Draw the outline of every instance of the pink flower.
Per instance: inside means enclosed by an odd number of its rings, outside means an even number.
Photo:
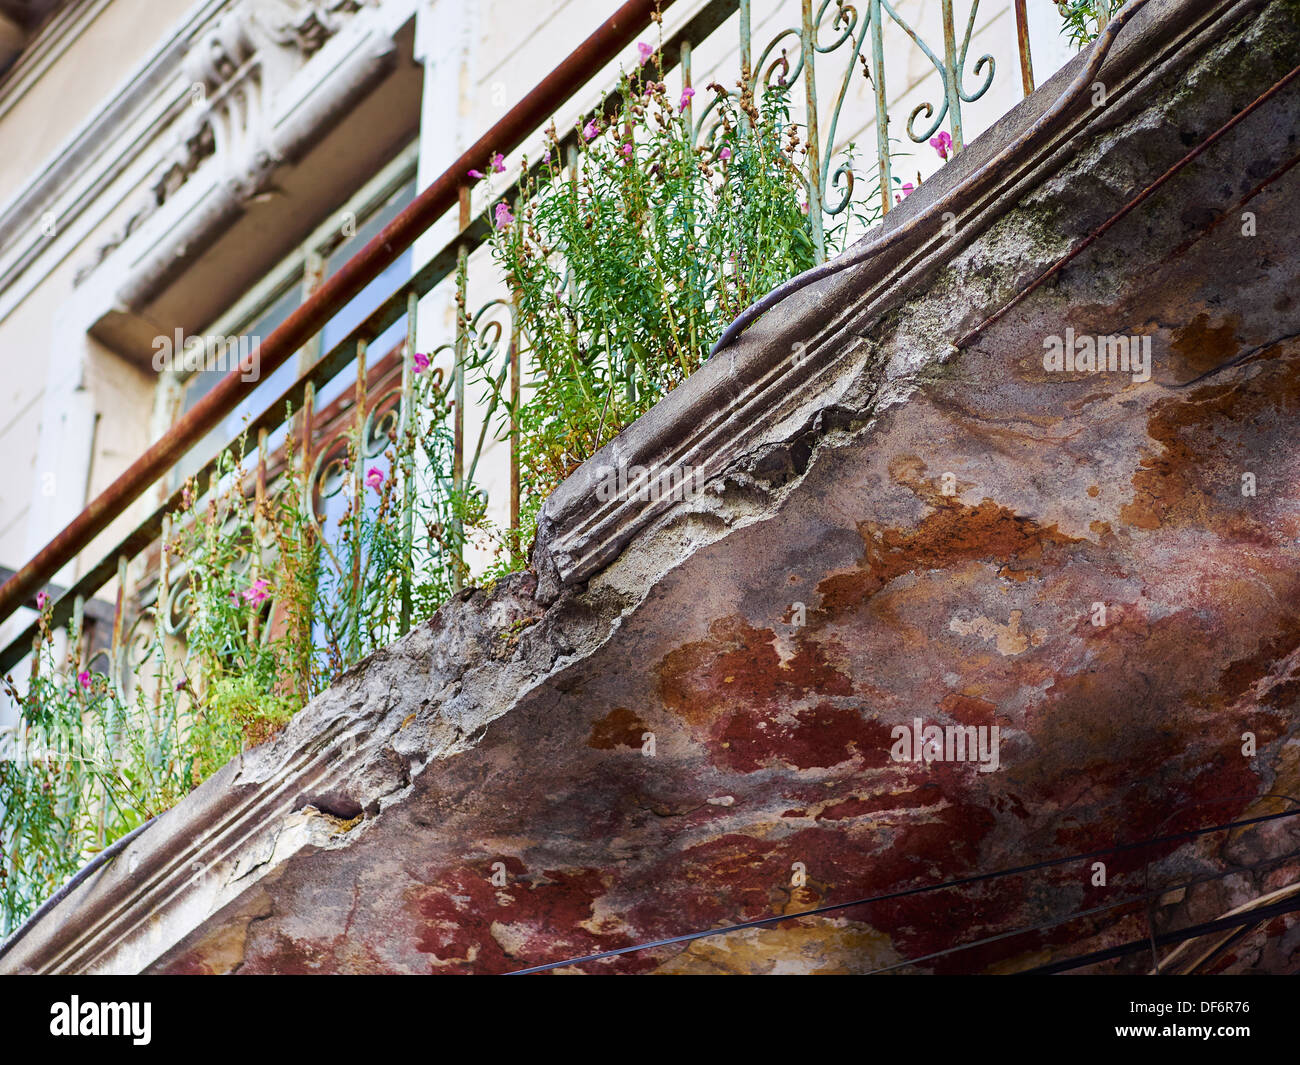
[[[490,161],[491,169],[497,173],[503,173],[506,169],[504,162],[504,158],[502,154],[498,152],[493,154]]]
[[[587,141],[591,141],[598,135],[599,131],[595,119],[591,119],[584,128],[582,132],[584,137]]]
[[[475,169],[471,169],[467,172],[467,176],[475,180],[480,180],[486,176],[482,171]]]
[[[87,671],[80,671],[77,677],[78,682],[82,688],[88,690],[91,686],[91,674]]]
[[[264,579],[258,579],[247,589],[242,594],[242,598],[248,603],[255,605],[259,604],[269,598],[268,590],[269,586],[268,582]]]
[[[953,147],[953,143],[950,134],[946,131],[942,131],[935,137],[931,138],[929,142],[943,160],[947,160]]]
[[[912,182],[902,184],[900,193],[896,193],[895,197],[896,203],[901,203],[905,197],[915,190],[915,186]]]
[[[634,151],[632,143],[625,143],[621,150],[625,157],[630,157]]]
[[[728,147],[723,147],[718,154],[718,158],[724,162],[729,160],[732,156],[732,150]]]
[[[689,105],[693,96],[695,95],[695,91],[692,87],[688,86],[683,89],[679,103],[679,110],[684,112]]]
[[[637,47],[639,55],[639,65],[642,66],[649,60],[654,53],[653,47],[644,42],[638,42]]]
[[[50,597],[43,591],[37,594],[36,599],[36,603],[38,610],[43,610]]]
[[[496,205],[494,214],[497,229],[503,229],[513,223],[515,219],[509,207],[504,201]]]
[[[367,472],[365,480],[367,485],[379,492],[384,481],[384,473],[377,467],[372,466]]]
[[[414,369],[414,373],[419,373],[428,368],[430,364],[430,360],[427,354],[416,352],[413,357]]]

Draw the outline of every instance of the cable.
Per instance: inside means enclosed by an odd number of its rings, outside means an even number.
[[[698,931],[513,971],[504,975],[528,975],[600,960],[638,951],[683,943],[705,938],[864,905],[913,896],[1035,871],[1059,865],[1205,835],[1214,832],[1252,825],[1300,815],[1300,810],[1290,810],[1199,829],[1193,829],[1167,836],[1105,848],[988,873],[975,874],[940,883],[860,898],[841,903],[830,904],[791,914],[773,915],[727,926]]]
[[[1183,169],[1207,150],[1224,135],[1288,85],[1300,75],[1300,66],[1297,66],[1182,157],[1075,246],[995,312],[956,341],[954,347],[963,348],[970,339],[1004,316],[1096,241]],[[1268,180],[1274,180],[1295,165],[1297,159],[1290,159]],[[1201,377],[1218,372],[1227,366],[1205,372]],[[1258,185],[1256,191],[1267,185],[1267,181]],[[1192,381],[1178,387],[1187,387],[1197,382]],[[1234,361],[1242,361],[1243,356]]]
[[[1156,935],[1155,939],[1158,945],[1180,942],[1212,933],[1248,925],[1257,925],[1300,909],[1300,895],[1253,911],[1219,919]],[[1026,970],[1015,975],[1049,975],[1140,952],[1149,948],[1149,940],[1142,939]]]
[[[744,311],[728,326],[710,352],[711,357],[727,346],[742,332],[766,312],[807,286],[882,254],[915,230],[935,223],[961,197],[987,179],[1015,155],[1049,128],[1090,89],[1098,70],[1107,57],[1117,35],[1132,17],[1145,6],[1148,0],[1131,0],[1115,15],[1094,43],[1089,60],[1062,95],[1030,125],[1028,129],[925,211],[868,245],[813,268],[780,285]]]
[[[1079,911],[1033,925],[1023,927],[902,961],[870,971],[864,975],[874,975],[936,959],[1017,936],[1044,932],[1056,926],[1096,914],[1160,897],[1172,891],[1184,890],[1245,873],[1253,872],[1300,857],[1300,849],[1280,856],[1210,874],[1181,883],[1166,885],[1157,890],[1147,890],[1112,903]],[[1148,945],[1159,938],[1152,929],[1150,939],[1142,942]]]

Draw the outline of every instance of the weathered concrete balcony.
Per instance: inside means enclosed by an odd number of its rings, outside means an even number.
[[[310,703],[279,738],[239,759],[73,884],[3,949],[0,971],[83,972],[734,972],[1293,971],[1300,960],[1300,656],[1300,460],[1291,444],[1300,403],[1300,133],[1300,1],[1151,0],[1134,15],[1094,76],[1084,52],[886,217],[852,265],[789,296],[569,479],[547,503],[531,571],[462,595]],[[693,470],[704,488],[666,498],[602,490],[611,469]]]

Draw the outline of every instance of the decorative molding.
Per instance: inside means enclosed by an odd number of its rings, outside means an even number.
[[[193,250],[208,245],[241,215],[248,200],[270,186],[275,169],[283,162],[296,161],[393,70],[398,52],[391,34],[376,26],[356,26],[343,47],[323,49],[316,57],[323,69],[307,80],[280,83],[273,95],[257,80],[243,81],[257,70],[266,73],[262,48],[212,101],[231,111],[216,123],[215,179],[192,197],[184,184],[184,195],[176,197],[176,210],[161,216],[143,233],[114,300],[116,308],[137,310],[154,298],[189,262]]]
[[[215,138],[210,124],[202,123],[192,132],[188,130],[179,138],[181,143],[169,151],[150,185],[149,192],[130,213],[122,226],[104,243],[95,249],[90,259],[78,268],[74,276],[74,285],[79,285],[114,251],[119,247],[169,198],[196,172],[201,162],[215,153]]]
[[[48,213],[59,235],[78,227],[93,228],[99,219],[85,219],[103,191],[130,169],[153,139],[155,129],[169,124],[186,100],[178,88],[181,67],[192,35],[231,0],[206,0],[127,77],[118,93],[71,135],[32,179],[0,209],[0,320],[36,283],[28,282],[21,291],[12,291],[18,281],[50,247],[51,239],[41,232],[36,221]],[[54,35],[43,71],[62,54],[93,16],[88,17]],[[71,19],[74,12],[98,14],[108,1],[98,0],[94,4],[74,6],[55,20]],[[0,87],[0,120],[12,100]],[[99,208],[101,217],[112,209],[110,205]]]
[[[284,13],[284,17],[274,24],[279,43],[291,44],[308,57],[314,54],[343,26],[343,16],[356,14],[363,5],[361,0],[326,0],[326,2],[312,2],[302,9]]]
[[[389,37],[414,8],[414,0],[203,0],[125,80],[116,95],[74,133],[39,172],[0,209],[0,320],[4,319],[70,251],[81,259],[75,281],[80,284],[135,235],[223,148],[217,129],[244,130],[248,124],[211,114],[214,107],[227,106],[212,80],[226,84],[230,108],[246,108],[253,90],[268,104],[260,85],[285,87],[352,21],[364,17],[369,32],[358,34],[357,50],[373,57],[375,36]],[[103,192],[150,157],[159,159],[146,176],[146,188],[113,233],[90,251],[79,242],[121,205],[106,198]],[[277,160],[265,141],[249,152],[244,140],[227,154],[220,182],[232,180],[245,197],[256,192]],[[48,62],[55,62],[91,19],[73,22],[73,12],[102,11],[105,0],[63,11],[49,31]],[[363,55],[352,62],[325,63],[317,84],[284,92],[305,111],[316,94],[336,95],[326,81],[349,74],[346,68],[375,65]],[[236,7],[244,9],[252,29],[245,35],[217,28]],[[246,58],[244,72],[229,65],[251,41],[257,49]],[[9,81],[0,87],[0,116],[16,89]],[[260,86],[229,86],[229,81],[256,74]],[[48,217],[54,237],[37,223]],[[260,114],[264,129],[271,124],[267,109]],[[202,85],[203,99],[195,104],[196,85]],[[48,265],[39,274],[33,269],[40,260]]]
[[[208,159],[214,159],[233,194],[242,199],[257,194],[283,156],[273,147],[274,107],[278,91],[342,28],[347,18],[363,9],[358,0],[330,0],[303,4],[282,0],[239,0],[190,42],[181,65],[189,87],[190,106],[174,121],[169,146],[155,170],[144,196],[130,212],[124,224],[77,269],[74,284],[81,284],[149,218],[174,196]]]

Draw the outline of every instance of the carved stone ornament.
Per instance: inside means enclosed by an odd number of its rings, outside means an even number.
[[[270,140],[274,94],[343,26],[347,18],[367,6],[362,0],[240,0],[194,38],[183,60],[182,73],[189,85],[188,101],[161,137],[164,146],[143,195],[122,223],[76,272],[74,284],[80,284],[188,182],[205,161],[216,156],[223,172],[223,180],[243,197],[256,194],[280,160]]]

